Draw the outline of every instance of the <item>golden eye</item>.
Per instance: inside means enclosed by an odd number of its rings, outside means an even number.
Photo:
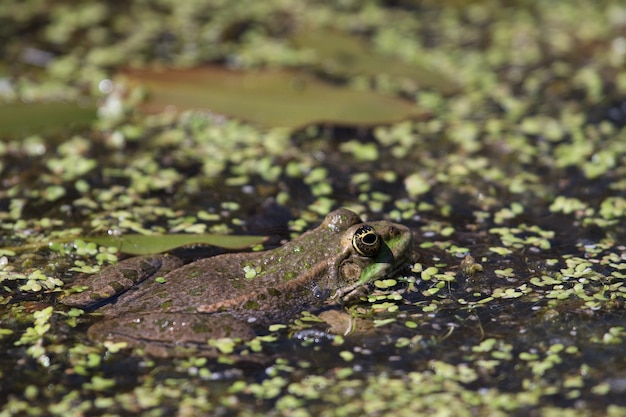
[[[370,257],[375,257],[379,252],[381,245],[381,239],[374,229],[374,228],[368,225],[363,225],[356,230],[352,239],[352,244],[357,253],[363,256]]]

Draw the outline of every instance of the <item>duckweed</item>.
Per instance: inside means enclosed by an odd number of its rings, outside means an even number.
[[[418,11],[378,4],[250,2],[233,7],[193,1],[183,9],[168,0],[152,11],[137,5],[104,6],[96,0],[77,7],[61,4],[45,11],[26,2],[13,2],[0,11],[6,37],[5,54],[16,70],[4,75],[0,95],[11,102],[102,102],[97,120],[56,135],[40,132],[13,136],[3,133],[0,149],[0,305],[2,312],[0,335],[6,357],[0,376],[20,375],[0,387],[4,401],[0,415],[172,414],[295,415],[505,415],[521,413],[542,416],[624,415],[626,408],[623,398],[624,304],[626,300],[624,229],[626,179],[624,137],[623,5],[614,1],[595,3],[581,0],[509,8],[502,4],[422,5]],[[243,344],[231,339],[209,341],[220,357],[154,359],[121,343],[92,344],[83,333],[98,316],[59,306],[55,297],[70,288],[77,272],[92,272],[117,260],[116,250],[76,236],[223,232],[240,234],[260,224],[281,240],[301,234],[337,205],[353,208],[370,218],[388,218],[411,226],[416,244],[407,268],[374,283],[369,294],[348,307],[354,318],[370,324],[362,334],[325,336],[327,325],[313,313],[263,330],[269,333]],[[225,62],[234,67],[305,67],[343,87],[373,89],[411,99],[415,118],[385,125],[351,129],[314,124],[293,132],[265,128],[205,111],[144,115],[136,110],[145,90],[126,84],[119,70],[128,65],[192,66],[208,62]],[[359,39],[366,52],[390,54],[395,62],[425,65],[434,79],[406,79],[394,74],[358,74],[319,60],[329,52],[300,48],[290,39],[303,27],[312,34],[333,30]],[[259,209],[273,202],[289,207],[292,221],[256,222],[281,217]],[[43,53],[37,71],[24,58],[36,51]],[[315,335],[304,342],[290,337],[308,331]]]

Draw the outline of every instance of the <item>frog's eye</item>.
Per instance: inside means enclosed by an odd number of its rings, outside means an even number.
[[[368,257],[373,257],[377,255],[381,246],[381,239],[374,229],[374,228],[368,225],[363,225],[358,228],[353,235],[352,242],[353,247],[358,254]]]

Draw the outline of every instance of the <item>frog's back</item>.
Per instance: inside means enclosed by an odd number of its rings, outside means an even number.
[[[320,227],[304,234],[298,238],[278,248],[269,251],[249,253],[225,254],[200,260],[181,267],[167,274],[159,281],[153,279],[120,295],[116,301],[101,308],[102,313],[109,316],[143,312],[208,312],[229,311],[239,308],[243,305],[253,305],[263,302],[265,309],[276,309],[283,307],[274,304],[288,301],[300,307],[316,297],[312,292],[315,284],[312,280],[331,274],[330,270],[339,262],[344,244],[341,240],[344,228]],[[268,297],[273,300],[264,302]]]

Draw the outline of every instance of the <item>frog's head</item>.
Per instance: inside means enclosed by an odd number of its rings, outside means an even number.
[[[342,237],[342,246],[347,254],[339,266],[340,285],[330,299],[344,301],[350,298],[355,291],[369,283],[392,274],[406,262],[412,246],[412,235],[409,229],[405,226],[387,221],[374,221],[376,222],[358,223],[347,228]]]

